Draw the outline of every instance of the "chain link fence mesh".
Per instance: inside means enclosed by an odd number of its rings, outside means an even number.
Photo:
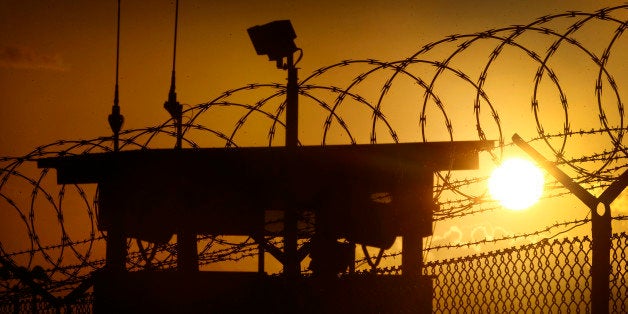
[[[610,293],[611,298],[610,303],[610,310],[614,313],[628,313],[628,284],[627,280],[628,276],[628,261],[627,257],[628,249],[628,235],[624,232],[620,233],[614,234],[612,238],[611,257],[611,273],[609,281]]]
[[[549,240],[544,240],[537,243],[469,256],[426,263],[423,273],[433,278],[433,292],[432,305],[434,313],[590,313],[591,297],[591,241],[589,236]],[[628,234],[623,232],[612,236],[610,289],[609,312],[614,313],[628,313],[628,259]],[[37,297],[29,299],[3,300],[0,309],[0,313],[58,313],[56,309]],[[91,293],[58,310],[63,313],[91,313],[93,301]],[[377,274],[398,274],[400,269],[391,267],[377,269]]]
[[[458,258],[432,262],[425,264],[425,274],[432,276],[434,285],[433,300],[434,313],[453,313],[457,312],[476,313],[522,313],[526,312],[543,313],[589,313],[591,302],[591,239],[587,236],[581,238],[567,238],[560,240],[546,240],[533,244],[486,253]],[[627,263],[628,237],[626,233],[613,234],[611,257],[612,269],[609,284],[611,295],[609,302],[610,313],[626,313],[628,309]]]
[[[434,277],[434,289],[433,308],[435,313],[467,312],[480,313],[506,313],[529,312],[558,313],[586,312],[590,306],[591,282],[589,274],[591,265],[590,256],[591,242],[588,237],[548,241],[471,256],[428,263],[425,268],[425,272]]]

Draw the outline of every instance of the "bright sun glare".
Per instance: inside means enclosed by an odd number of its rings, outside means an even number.
[[[489,179],[488,184],[489,191],[492,197],[501,203],[504,207],[515,210],[520,210],[528,208],[538,201],[543,191],[544,181],[543,175],[540,169],[531,162],[527,160],[518,158],[512,158],[505,161],[493,171]]]

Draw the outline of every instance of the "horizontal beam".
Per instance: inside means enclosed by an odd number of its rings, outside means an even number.
[[[436,142],[412,143],[355,145],[302,146],[293,151],[283,147],[212,148],[175,150],[169,149],[140,150],[55,157],[38,159],[38,168],[57,168],[58,184],[98,183],[108,179],[114,170],[129,168],[135,169],[139,167],[154,171],[162,177],[176,168],[177,172],[193,171],[211,168],[212,172],[238,174],[239,167],[245,163],[247,169],[277,169],[297,164],[300,168],[325,167],[335,164],[343,165],[347,163],[370,170],[370,168],[395,170],[400,164],[410,165],[433,171],[474,169],[478,167],[477,151],[494,148],[494,141],[459,141],[457,142]]]

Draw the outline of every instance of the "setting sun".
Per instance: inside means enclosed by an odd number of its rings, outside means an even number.
[[[541,170],[531,162],[527,160],[518,158],[512,158],[505,161],[493,171],[489,179],[488,184],[489,191],[492,197],[500,202],[504,207],[515,210],[521,210],[529,207],[538,201],[543,191],[544,180]]]

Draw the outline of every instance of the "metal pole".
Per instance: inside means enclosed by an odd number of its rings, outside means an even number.
[[[119,76],[119,69],[120,27],[120,0],[118,0],[117,7],[117,26],[116,49],[116,59],[115,82],[114,99],[114,103],[112,107],[112,113],[108,116],[108,120],[110,127],[113,132],[113,143],[115,152],[119,151],[119,133],[124,121],[124,117],[120,114],[119,99],[119,90],[118,86]]]
[[[175,80],[176,78],[176,55],[178,27],[179,1],[177,0],[175,4],[174,40],[170,90],[168,94],[168,100],[164,103],[164,107],[171,116],[175,127],[176,137],[175,150],[182,150],[182,105],[177,101],[176,86]],[[198,271],[197,234],[192,230],[188,230],[184,225],[177,233],[177,262],[178,270],[183,271]],[[180,186],[179,182],[173,182],[173,185]]]
[[[287,67],[288,75],[286,109],[286,140],[285,144],[288,150],[294,151],[298,145],[298,84],[297,69],[294,64],[293,55],[287,56]],[[285,212],[284,223],[284,247],[285,257],[284,272],[288,279],[296,279],[300,274],[300,261],[297,255],[297,232],[298,216],[296,208],[291,207]],[[287,195],[287,199],[290,199],[291,195]]]
[[[126,271],[126,259],[127,255],[126,238],[121,225],[121,218],[117,214],[113,217],[111,226],[107,232],[106,245],[106,251],[105,255],[106,257],[105,268],[112,272],[122,272]]]
[[[288,201],[288,207],[284,213],[284,254],[285,258],[283,266],[283,272],[286,277],[285,310],[286,313],[295,313],[299,312],[297,300],[298,296],[298,281],[300,274],[300,260],[298,256],[298,214],[295,202]],[[286,106],[286,137],[285,145],[289,153],[294,156],[298,143],[298,85],[297,70],[294,64],[293,55],[287,56],[287,68],[288,74]],[[294,158],[289,158],[290,162],[288,166],[289,176],[295,175],[297,166],[295,162]],[[293,195],[286,195],[286,200],[291,200]]]
[[[403,187],[398,196],[399,202],[398,206],[404,210],[403,216],[406,220],[402,227],[402,275],[411,282],[416,283],[419,279],[422,273],[422,237],[418,232],[421,228],[420,214],[421,210],[429,210],[417,208],[420,206],[429,206],[430,211],[433,207],[433,172],[429,171],[420,171],[416,173],[410,173],[410,171],[406,171]]]
[[[592,309],[592,313],[596,314],[601,313],[609,313],[609,301],[610,297],[609,284],[611,267],[610,266],[610,255],[612,230],[611,223],[610,206],[607,204],[599,203],[596,208],[592,208],[592,217],[591,221],[592,229],[592,264],[591,268],[592,284],[592,300],[591,305]]]
[[[545,159],[542,155],[523,140],[519,135],[515,134],[512,139],[515,144],[517,145],[536,161],[536,162],[553,176],[586,205],[592,212],[591,226],[592,248],[592,257],[591,274],[592,280],[591,303],[591,309],[593,314],[609,313],[609,306],[610,293],[609,289],[611,237],[612,233],[610,207],[610,201],[602,202],[576,183],[566,174],[562,171],[554,164]]]

